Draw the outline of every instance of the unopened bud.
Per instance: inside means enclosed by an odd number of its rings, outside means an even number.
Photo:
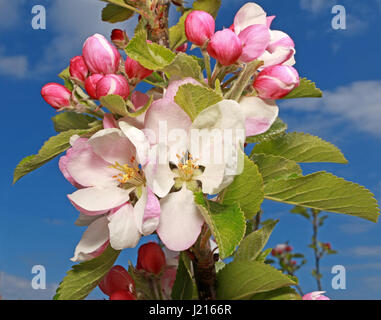
[[[121,75],[110,74],[105,76],[97,82],[96,90],[96,94],[98,98],[98,99],[104,96],[111,95],[111,94],[115,95],[119,95],[125,99],[129,96],[129,85],[125,77]]]
[[[234,64],[238,60],[242,53],[242,42],[234,32],[229,29],[224,29],[224,30],[216,32],[211,39],[208,45],[207,50],[210,56],[211,56],[220,62],[222,65],[227,66]]]
[[[207,41],[213,36],[215,29],[215,21],[213,17],[208,13],[204,11],[199,11],[197,10],[190,13],[187,17],[185,21],[185,32],[188,40],[199,46],[204,46]]]
[[[93,74],[85,80],[85,88],[89,96],[93,99],[98,99],[97,92],[96,93],[97,84],[104,76],[100,74]]]
[[[41,93],[42,96],[44,100],[54,108],[56,109],[60,109],[64,107],[68,107],[72,104],[70,102],[71,96],[71,92],[64,86],[60,84],[56,83],[48,83],[42,88]]]
[[[110,300],[136,300],[135,294],[134,296],[131,292],[130,292],[126,290],[120,290],[115,292],[110,296]]]
[[[166,264],[166,260],[164,252],[158,244],[154,242],[150,242],[141,246],[138,251],[137,269],[140,270],[142,269],[150,273],[157,274],[161,272],[163,268]]]
[[[135,284],[133,279],[126,269],[119,265],[117,265],[112,267],[108,273],[107,273],[99,284],[99,286],[103,293],[110,296],[115,292],[122,290],[126,290],[131,292],[135,292]]]
[[[77,81],[83,84],[87,77],[89,73],[89,72],[88,68],[82,56],[75,56],[70,60],[70,64],[69,71],[72,78]]]
[[[117,72],[119,67],[121,57],[117,49],[103,36],[99,34],[96,34],[88,38],[84,44],[83,51],[83,57],[88,68],[94,74],[113,74]]]
[[[120,29],[114,29],[112,30],[111,39],[113,43],[117,48],[122,50],[125,49],[129,41],[128,37],[126,33],[126,32]]]
[[[289,66],[279,65],[268,67],[262,70],[254,82],[254,89],[258,92],[258,96],[263,99],[270,99],[274,100],[283,98],[284,97],[300,84],[300,79],[298,73],[295,68]]]

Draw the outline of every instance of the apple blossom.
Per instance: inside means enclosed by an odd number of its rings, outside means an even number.
[[[85,62],[91,73],[96,74],[113,74],[118,71],[121,57],[117,49],[110,43],[109,43],[105,37],[99,34],[95,34],[87,39],[84,44],[83,49],[83,57]]]
[[[159,274],[162,270],[166,264],[166,260],[164,252],[158,244],[154,242],[150,242],[140,246],[138,252],[138,256],[136,269],[140,270],[142,269],[150,273]]]
[[[133,279],[126,269],[119,265],[114,265],[109,271],[103,278],[99,284],[99,286],[102,292],[110,297],[114,292],[121,290],[126,290],[132,293],[135,291],[135,284]]]
[[[240,149],[243,145],[244,135],[244,118],[237,102],[230,100],[224,100],[202,111],[193,122],[185,112],[176,104],[167,98],[163,98],[153,103],[147,112],[145,123],[145,130],[151,130],[157,138],[161,129],[158,124],[165,121],[169,134],[185,132],[185,137],[179,136],[167,146],[162,146],[157,139],[150,141],[159,149],[163,147],[167,153],[168,158],[166,163],[159,162],[154,166],[148,166],[147,170],[151,170],[156,173],[149,176],[154,179],[151,182],[153,192],[162,198],[160,202],[161,210],[160,221],[156,232],[169,250],[180,251],[185,250],[193,245],[200,233],[204,221],[194,202],[193,191],[199,189],[208,194],[214,194],[219,192],[233,181],[235,175],[239,174],[242,169],[239,165]],[[235,136],[230,140],[221,136],[221,140],[215,141],[214,145],[207,143],[213,138],[216,131],[224,134],[225,130]],[[176,192],[170,192],[174,186]],[[224,154],[231,155],[224,158]],[[179,226],[186,226],[186,228],[179,228]]]
[[[64,86],[60,84],[56,83],[49,83],[45,85],[44,85],[41,91],[41,94],[44,100],[54,108],[56,109],[60,109],[65,107],[69,107],[71,104],[70,100],[71,98],[72,93]]]
[[[329,300],[331,299],[323,295],[326,292],[324,291],[316,291],[307,294],[302,297],[302,300]]]
[[[82,56],[74,56],[70,61],[70,65],[69,70],[71,77],[81,83],[83,83],[86,79],[89,73],[89,71],[85,62]]]
[[[240,9],[236,14],[234,20],[234,30],[236,34],[238,34],[245,29],[250,26],[255,25],[267,25],[266,12],[258,4],[249,2],[244,5]]]
[[[89,96],[93,99],[98,99],[97,92],[97,84],[104,76],[100,74],[94,74],[90,76],[85,80],[85,88]]]
[[[253,86],[258,93],[258,97],[265,99],[281,99],[289,93],[300,84],[300,81],[298,73],[294,67],[278,65],[265,68],[261,71],[255,80]]]
[[[234,32],[229,29],[224,29],[224,30],[216,32],[212,37],[209,43],[208,42],[207,50],[210,56],[211,56],[220,62],[223,66],[228,66],[235,63],[240,57],[243,51],[242,43],[240,39]]]
[[[111,35],[111,39],[114,45],[119,49],[124,49],[127,45],[129,41],[128,37],[125,31],[124,31],[120,29],[113,29]]]
[[[144,133],[125,122],[121,121],[118,126],[122,129],[115,128],[105,129],[98,132],[89,139],[79,152],[70,157],[66,165],[67,172],[79,184],[84,187],[68,196],[73,205],[82,213],[91,216],[106,215],[90,223],[75,251],[73,261],[80,261],[88,259],[88,254],[108,240],[114,249],[119,250],[129,247],[136,247],[141,235],[151,234],[156,228],[159,222],[160,203],[147,184],[144,168],[148,161],[149,142],[145,140]]]
[[[145,68],[138,62],[134,60],[129,57],[127,57],[125,64],[125,71],[129,79],[133,79],[142,80],[149,76],[153,73],[153,71]]]
[[[98,99],[104,96],[110,95],[111,94],[115,95],[119,95],[125,99],[129,96],[130,91],[128,82],[125,77],[121,75],[109,74],[110,75],[106,75],[99,80],[96,84],[96,95]]]
[[[188,40],[199,46],[204,46],[207,41],[213,36],[215,29],[215,22],[213,17],[208,13],[204,11],[195,10],[190,13],[187,17],[185,21],[185,33]]]

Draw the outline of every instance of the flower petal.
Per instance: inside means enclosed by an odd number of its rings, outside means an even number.
[[[131,125],[126,122],[120,121],[119,125],[121,129],[124,134],[134,146],[136,151],[136,158],[139,164],[143,166],[147,163],[149,154],[148,153],[150,148],[150,144],[149,140],[145,136],[144,132]]]
[[[205,169],[202,175],[196,178],[202,183],[202,189],[203,193],[210,194],[210,195],[218,193],[224,177],[225,171],[225,166],[223,165],[207,165],[209,166],[205,166]]]
[[[117,181],[112,176],[118,173],[118,171],[109,167],[109,163],[105,161],[93,152],[92,148],[88,142],[87,142],[78,147],[74,146],[71,151],[66,166],[67,173],[80,185],[86,187],[116,185]]]
[[[266,12],[258,4],[252,3],[247,3],[238,11],[235,17],[234,22],[234,30],[237,35],[243,30],[249,26],[256,24],[260,24],[267,25]]]
[[[201,85],[198,81],[190,77],[180,80],[174,81],[171,82],[166,90],[164,95],[163,98],[168,99],[174,101],[174,99],[176,95],[179,88],[183,85],[188,84]]]
[[[176,134],[176,131],[187,133],[192,123],[190,118],[183,109],[182,109],[174,102],[168,99],[160,99],[155,101],[147,111],[144,125],[146,134],[152,144],[156,144],[160,142],[168,144],[168,136],[170,135]]]
[[[77,226],[88,226],[96,220],[102,217],[102,215],[88,215],[84,213],[80,212],[80,214],[78,218],[77,219],[74,224]]]
[[[96,220],[92,223],[90,225],[84,233],[82,237],[75,250],[74,257],[70,259],[75,262],[80,261],[85,261],[94,258],[96,254],[100,255],[100,248],[107,247],[104,245],[108,242],[109,238],[108,221],[106,217],[103,217]]]
[[[139,241],[141,236],[136,224],[136,221],[134,215],[134,210],[131,204],[126,204],[117,211],[108,217],[109,223],[108,225],[110,234],[110,243],[112,247],[116,250],[121,250],[127,248],[131,248],[136,247]]]
[[[153,233],[156,229],[159,223],[160,212],[160,202],[150,189],[148,187],[142,189],[142,194],[137,202],[134,207],[134,215],[136,219],[136,223],[139,230],[143,235],[148,235]]]
[[[167,153],[167,146],[160,144],[152,147],[149,161],[146,165],[144,169],[147,184],[157,196],[161,197],[165,197],[170,191],[174,184],[174,179],[175,175],[171,170],[169,166],[168,157],[164,153]],[[163,160],[159,157],[164,154]]]
[[[174,251],[182,251],[187,249],[195,243],[201,231],[204,220],[202,216],[199,212],[194,201],[193,193],[184,186],[179,192],[171,193],[160,201],[161,211],[160,222],[157,231],[158,235],[165,245],[165,246]]]
[[[123,204],[129,200],[129,194],[135,188],[127,189],[127,190],[117,187],[108,187],[104,188],[90,187],[91,188],[81,189],[68,196],[69,200],[82,212],[91,214],[91,212],[96,212],[92,214],[99,214],[99,211],[111,210]]]
[[[245,119],[246,136],[254,136],[266,132],[271,126],[276,119],[279,113],[279,109],[273,100],[264,100],[258,97],[245,97],[240,100],[240,106],[245,116],[246,120]]]
[[[125,136],[121,130],[114,128],[106,129],[100,131],[95,134],[89,139],[89,143],[92,147],[95,153],[105,161],[111,164],[115,164],[117,162],[122,165],[125,164],[130,164],[132,156],[135,156],[135,149],[133,145]]]

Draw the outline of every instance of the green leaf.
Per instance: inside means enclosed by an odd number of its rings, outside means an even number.
[[[209,226],[217,242],[221,259],[224,259],[232,254],[241,241],[245,233],[246,225],[244,215],[237,204],[228,205],[222,205],[216,202],[204,199],[203,193],[195,193],[195,201],[206,222]]]
[[[273,223],[270,223],[263,227],[263,228],[253,232],[243,239],[234,257],[234,261],[243,261],[241,260],[253,261],[257,258],[265,246],[272,232],[278,221],[274,221]]]
[[[286,287],[278,289],[272,291],[256,294],[250,298],[252,299],[250,300],[300,300],[302,299],[300,295],[293,289],[289,287]]]
[[[255,294],[269,291],[288,286],[294,285],[296,283],[276,269],[266,264],[254,261],[235,261],[225,266],[217,275],[217,298],[221,300],[246,300],[251,298]]]
[[[186,42],[187,42],[187,38],[185,32],[185,20],[189,13],[190,13],[194,10],[188,10],[180,18],[178,23],[170,28],[169,29],[169,39],[170,47],[173,51],[179,47]]]
[[[163,70],[168,76],[171,80],[177,80],[189,77],[202,81],[203,77],[201,72],[201,68],[198,62],[193,57],[181,52],[179,52],[173,62],[168,66],[163,69]]]
[[[342,153],[337,147],[330,143],[325,141],[318,137],[303,133],[292,132],[282,135],[272,140],[263,142],[255,146],[251,154],[258,153],[270,154],[283,157],[294,161],[307,163],[312,162],[321,162],[344,163],[348,162]]]
[[[266,185],[269,181],[287,178],[301,176],[302,174],[302,169],[295,161],[284,158],[283,157],[266,154],[255,154],[250,157],[257,165],[262,176],[263,180]]]
[[[58,76],[62,79],[64,80],[64,84],[66,88],[67,88],[71,91],[73,91],[74,87],[74,85],[71,79],[71,76],[69,70],[69,66],[63,70]]]
[[[259,210],[264,198],[263,187],[263,180],[256,164],[252,161],[245,155],[244,160],[244,170],[241,175],[236,176],[233,182],[225,191],[223,198],[223,204],[227,205],[231,205],[237,202],[245,215],[246,219],[251,219]]]
[[[296,214],[300,215],[309,220],[310,220],[311,217],[310,216],[307,209],[303,207],[299,206],[295,206],[294,208],[290,210],[290,212]]]
[[[117,95],[108,95],[100,98],[100,101],[102,105],[108,109],[111,113],[116,114],[121,116],[125,116],[128,114],[125,101],[121,96]]]
[[[265,185],[265,198],[271,200],[310,208],[325,211],[346,214],[356,216],[370,221],[377,222],[379,214],[379,210],[377,202],[371,192],[360,185],[350,182],[326,172],[318,172],[306,176],[292,179],[272,181]]]
[[[130,18],[134,15],[134,11],[121,7],[117,5],[111,3],[106,5],[107,6],[103,8],[102,13],[102,20],[108,22],[113,23],[122,22],[129,19]]]
[[[205,11],[209,13],[215,18],[216,18],[221,5],[221,0],[195,0],[193,4],[193,8],[196,10],[201,10]]]
[[[108,248],[99,256],[91,260],[73,266],[71,270],[67,272],[67,276],[63,280],[57,290],[57,293],[54,299],[57,300],[83,300],[98,284],[111,268],[114,264],[120,252],[115,250],[108,246]]]
[[[316,87],[315,83],[305,78],[301,78],[300,85],[291,92],[285,97],[283,99],[305,98],[312,97],[319,98],[323,95],[321,90],[317,88]]]
[[[271,253],[272,249],[273,248],[269,248],[265,250],[259,253],[260,254],[256,257],[255,261],[265,263],[266,259],[267,261],[267,256]]]
[[[68,111],[69,112],[64,112],[60,113],[52,118],[53,124],[54,122],[54,127],[57,132],[62,132],[74,129],[89,129],[91,123],[96,123],[97,119],[88,115],[86,115]]]
[[[182,258],[180,258],[178,267],[176,275],[176,279],[173,286],[171,296],[173,300],[191,300],[193,296],[193,281],[191,276],[186,267],[184,262]]]
[[[147,35],[145,31],[141,30],[131,39],[125,51],[129,57],[139,62],[141,65],[150,70],[159,70],[164,68],[171,64],[175,58],[176,55],[170,50],[162,46],[155,43],[147,43]]]
[[[143,80],[143,81],[148,83],[154,86],[156,86],[162,88],[167,88],[168,84],[168,82],[163,79],[157,72],[153,72],[152,74]]]
[[[193,121],[199,113],[208,107],[218,103],[218,102],[222,101],[223,98],[211,89],[200,85],[189,84],[185,84],[180,87],[175,97],[175,101],[190,117]]]
[[[283,122],[280,118],[277,118],[270,128],[271,129],[267,130],[265,133],[259,135],[248,137],[247,136],[246,142],[249,143],[260,143],[274,138],[284,133],[287,129],[287,124]]]
[[[21,178],[27,174],[35,170],[51,160],[63,152],[67,150],[70,146],[70,138],[74,135],[82,135],[91,132],[91,130],[97,130],[97,128],[87,130],[69,130],[61,133],[55,136],[50,138],[42,147],[37,155],[28,156],[21,161],[17,166],[14,172],[14,176],[13,183],[15,183]]]

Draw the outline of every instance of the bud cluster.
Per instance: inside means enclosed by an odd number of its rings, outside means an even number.
[[[96,34],[88,38],[83,45],[83,51],[81,56],[76,56],[71,59],[69,68],[70,78],[74,85],[74,89],[71,91],[63,85],[56,83],[49,83],[42,88],[41,94],[47,103],[57,110],[71,109],[78,110],[80,103],[79,99],[75,91],[77,86],[83,87],[91,99],[98,100],[102,97],[113,94],[121,96],[124,100],[130,96],[130,86],[136,86],[136,84],[152,74],[153,71],[145,68],[136,61],[128,57],[124,63],[118,49],[124,50],[128,44],[129,40],[125,31],[118,29],[113,29],[111,36],[112,44],[102,35]]]

